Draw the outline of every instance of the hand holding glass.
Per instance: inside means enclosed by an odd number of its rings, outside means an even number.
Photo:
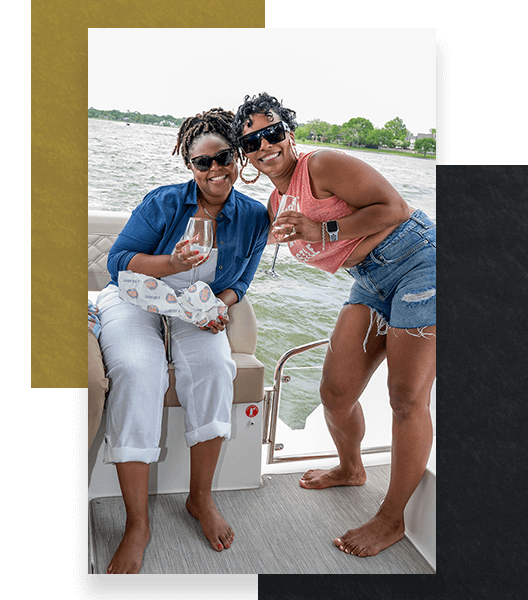
[[[276,220],[283,212],[290,211],[299,212],[299,198],[292,195],[283,195],[280,202],[275,218]],[[280,243],[287,234],[288,233],[280,233],[281,227],[272,228],[272,233],[277,240],[276,247],[271,269],[263,272],[271,276],[279,276],[279,275],[274,268],[278,253]]]
[[[190,244],[189,250],[194,251],[198,251],[203,258],[203,260],[198,263],[193,265],[192,269],[191,284],[192,286],[195,282],[195,270],[197,265],[202,263],[206,260],[210,253],[213,245],[213,233],[212,222],[211,220],[197,217],[190,218],[185,232],[181,240],[189,240]]]

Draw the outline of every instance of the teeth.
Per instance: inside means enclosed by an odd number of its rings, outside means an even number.
[[[278,156],[279,155],[278,151],[277,153],[270,155],[262,159],[261,158],[262,162],[266,162]]]
[[[223,176],[219,176],[211,178],[211,181],[218,181],[226,178],[227,176],[225,175]]]

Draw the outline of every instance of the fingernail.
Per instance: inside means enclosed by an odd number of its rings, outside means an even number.
[[[196,249],[194,252],[195,255],[198,255],[199,253],[198,249],[197,251]]]

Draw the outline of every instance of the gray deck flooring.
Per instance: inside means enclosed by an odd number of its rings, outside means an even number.
[[[320,490],[306,490],[300,487],[298,474],[264,476],[264,486],[255,490],[213,492],[215,501],[220,512],[235,532],[235,540],[230,548],[219,553],[213,550],[203,534],[199,523],[185,509],[186,493],[149,496],[149,509],[152,537],[145,553],[141,574],[228,574],[433,574],[434,570],[406,537],[374,557],[360,558],[345,554],[334,546],[333,539],[350,528],[364,523],[377,511],[380,499],[387,489],[390,466],[367,467],[368,482],[359,488],[343,487]],[[125,511],[121,497],[93,499],[90,505],[90,527],[93,573],[104,573],[124,533]]]

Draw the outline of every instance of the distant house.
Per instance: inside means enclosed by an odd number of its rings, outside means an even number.
[[[416,141],[416,140],[426,138],[436,138],[436,135],[429,132],[430,133],[418,133],[415,137],[414,135],[409,133],[406,137],[405,140],[410,142],[410,150],[414,149],[414,145]]]

